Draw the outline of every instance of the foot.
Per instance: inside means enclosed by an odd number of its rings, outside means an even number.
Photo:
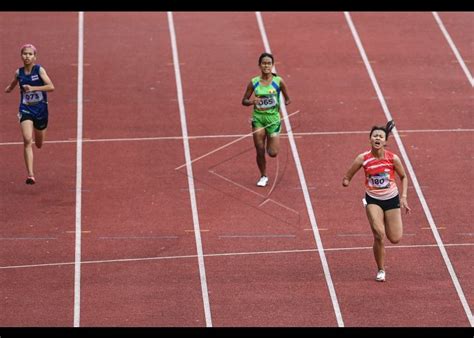
[[[257,186],[261,187],[265,187],[267,185],[268,181],[268,177],[266,176],[261,176],[258,182],[257,181]]]
[[[28,176],[25,183],[27,184],[31,184],[31,185],[36,183],[35,178],[34,176]]]
[[[376,276],[376,281],[381,282],[385,282],[385,271],[383,270],[379,270]]]

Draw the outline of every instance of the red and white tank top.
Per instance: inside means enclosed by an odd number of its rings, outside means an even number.
[[[363,162],[363,166],[365,174],[365,180],[366,192],[370,197],[382,200],[386,200],[395,197],[398,193],[398,189],[395,180],[394,160],[393,162],[394,155],[391,151],[384,150],[384,158],[380,159],[375,158],[370,150],[364,153]]]

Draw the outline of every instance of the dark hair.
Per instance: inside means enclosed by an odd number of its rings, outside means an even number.
[[[264,57],[268,57],[271,58],[273,64],[274,62],[274,58],[272,54],[264,52],[264,53],[261,54],[259,58],[258,65],[260,65]]]
[[[390,121],[389,120],[385,126],[373,126],[370,132],[369,137],[369,138],[371,137],[373,132],[377,130],[381,130],[385,132],[386,136],[385,139],[388,140],[389,135],[391,131],[395,126],[395,124],[393,120]]]
[[[259,58],[258,65],[260,65],[264,57],[268,57],[271,58],[272,62],[273,65],[274,63],[274,58],[272,54],[265,52],[261,54]],[[275,73],[271,73],[275,76],[277,76],[277,74]]]

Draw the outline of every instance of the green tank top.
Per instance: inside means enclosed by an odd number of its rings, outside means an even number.
[[[279,114],[280,106],[280,88],[281,76],[273,76],[272,82],[269,85],[265,86],[260,83],[260,76],[258,76],[251,79],[252,82],[255,96],[262,99],[261,104],[254,106],[253,112],[256,113],[275,114]]]

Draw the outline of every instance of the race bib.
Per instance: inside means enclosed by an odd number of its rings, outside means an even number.
[[[379,173],[381,174],[374,175],[369,177],[368,182],[369,187],[380,189],[388,188],[390,184],[390,178],[389,173]]]
[[[260,104],[258,104],[255,106],[259,109],[267,109],[275,107],[277,104],[276,97],[274,96],[269,96],[267,97],[260,97]]]
[[[43,99],[43,92],[41,91],[34,91],[32,92],[24,93],[23,95],[23,99],[22,103],[26,105],[32,105],[42,101]]]

